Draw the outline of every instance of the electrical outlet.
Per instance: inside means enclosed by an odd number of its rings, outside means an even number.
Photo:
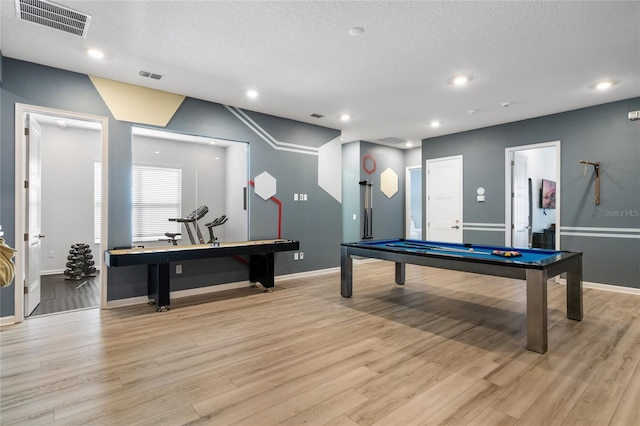
[[[298,201],[299,197],[298,199],[298,194],[296,193],[294,193],[294,201]]]
[[[297,252],[295,252],[293,253],[294,261],[297,261],[299,258],[299,256]]]
[[[299,259],[302,260],[304,259],[304,254],[305,253],[301,252],[299,254]]]
[[[48,256],[49,258],[53,258],[54,256],[54,251],[49,251]]]
[[[176,266],[176,274],[181,274],[182,272],[182,266],[183,265],[179,264],[177,265]]]

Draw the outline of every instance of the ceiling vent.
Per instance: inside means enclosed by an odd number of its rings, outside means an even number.
[[[16,6],[16,14],[18,19],[34,23],[86,38],[89,23],[91,19],[91,16],[57,4],[44,0],[15,0]]]
[[[162,75],[149,72],[145,71],[139,71],[139,75],[143,77],[150,78],[158,80],[162,78]]]

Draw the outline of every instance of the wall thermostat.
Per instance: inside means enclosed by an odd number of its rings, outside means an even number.
[[[485,193],[485,189],[482,187],[478,187],[477,190],[477,195],[484,195]]]

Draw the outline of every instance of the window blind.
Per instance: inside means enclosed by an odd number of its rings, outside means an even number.
[[[181,169],[140,166],[134,165],[132,179],[132,223],[133,241],[156,241],[164,237],[165,232],[180,232],[180,222],[169,222],[168,219],[181,217],[181,194],[182,182]]]
[[[167,232],[180,233],[180,222],[171,222],[167,219],[181,217],[181,205],[182,173],[181,169],[133,165],[132,173],[132,241],[136,242],[145,241],[156,241],[167,237],[163,235]],[[100,163],[94,163],[94,239],[96,243],[100,243],[101,203],[101,170]]]

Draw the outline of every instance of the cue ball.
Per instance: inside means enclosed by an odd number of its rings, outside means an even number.
[[[473,248],[469,248],[469,251],[472,252],[475,250]]]

